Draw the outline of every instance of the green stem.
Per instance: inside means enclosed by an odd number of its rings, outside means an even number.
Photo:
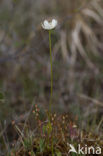
[[[52,64],[52,58],[51,45],[51,30],[49,30],[49,43],[50,53],[50,57],[51,71],[51,93],[50,97],[49,110],[49,120],[50,122],[50,117],[52,104],[53,88],[53,77]],[[53,152],[53,137],[51,138],[52,140],[51,139],[52,143],[51,148],[52,150],[52,156],[54,155]]]
[[[52,58],[51,45],[51,30],[49,30],[49,43],[50,53],[50,57],[51,71],[51,93],[50,98],[49,109],[49,113],[51,113],[52,100],[53,92],[53,77],[52,64]]]

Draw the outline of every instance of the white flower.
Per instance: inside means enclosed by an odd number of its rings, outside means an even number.
[[[42,25],[43,29],[48,30],[54,29],[57,25],[57,20],[53,19],[52,20],[51,22],[50,22],[46,20],[45,19]]]

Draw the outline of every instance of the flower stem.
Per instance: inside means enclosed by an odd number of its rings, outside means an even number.
[[[52,58],[51,45],[51,30],[49,30],[49,42],[50,54],[50,58],[51,72],[51,93],[50,98],[49,109],[49,113],[51,113],[52,100],[53,92],[53,77],[52,64]]]
[[[53,77],[52,64],[52,58],[51,45],[51,30],[49,30],[49,42],[50,54],[50,58],[51,72],[51,92],[50,90],[51,94],[50,97],[49,110],[49,122],[50,120],[51,109],[52,103],[53,89]],[[54,155],[53,152],[53,136],[51,139],[51,145],[52,143],[51,148],[52,152],[52,156]]]

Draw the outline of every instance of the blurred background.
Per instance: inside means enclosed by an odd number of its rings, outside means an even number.
[[[76,0],[53,0],[48,2],[47,0],[1,0],[0,3],[0,120],[1,130],[13,120],[19,120],[19,116],[25,116],[31,108],[33,104],[37,104],[42,110],[48,108],[50,95],[50,61],[49,52],[48,33],[40,27],[44,19],[55,18],[58,20],[58,26],[52,33],[52,43],[53,65],[53,98],[52,111],[59,113],[70,113],[74,118],[78,118],[78,123],[82,129],[83,128],[87,130],[92,126],[93,131],[96,130],[103,119],[103,0],[82,0],[84,1]]]

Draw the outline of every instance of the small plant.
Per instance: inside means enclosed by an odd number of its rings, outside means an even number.
[[[48,30],[49,34],[49,42],[50,56],[51,71],[51,93],[49,107],[49,122],[47,126],[47,129],[49,134],[49,136],[52,131],[52,126],[50,120],[51,109],[52,103],[53,89],[53,78],[52,63],[52,58],[51,43],[51,35],[52,29],[54,29],[57,25],[57,20],[53,19],[52,20],[50,23],[49,21],[45,20],[42,25],[43,29]],[[52,150],[52,156],[54,155],[53,152],[53,137],[52,139],[52,148],[51,146]]]
[[[54,19],[50,22],[46,20],[43,22],[42,27],[43,29],[48,30],[49,34],[49,45],[50,53],[50,57],[51,71],[51,94],[49,106],[49,116],[51,112],[52,99],[53,93],[53,77],[52,64],[52,57],[51,44],[52,44],[51,41],[51,35],[52,29],[54,29],[57,25],[57,20]]]

